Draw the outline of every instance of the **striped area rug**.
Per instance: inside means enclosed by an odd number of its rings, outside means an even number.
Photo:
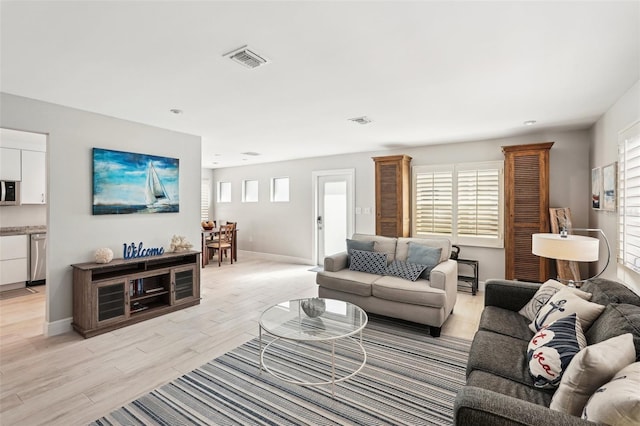
[[[452,425],[454,396],[464,384],[470,341],[446,336],[432,338],[426,332],[426,327],[371,315],[363,334],[363,344],[367,352],[366,366],[356,376],[335,385],[335,398],[331,393],[331,385],[303,386],[288,383],[260,370],[258,358],[259,346],[257,338],[95,421],[91,425],[374,425]],[[326,344],[298,344],[279,341],[269,347],[264,363],[283,376],[306,381],[323,381],[330,377],[330,347]],[[346,343],[336,346],[336,376],[343,376],[362,362],[362,356],[356,344]]]

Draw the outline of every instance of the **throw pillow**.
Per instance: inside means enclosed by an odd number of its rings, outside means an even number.
[[[582,418],[593,422],[611,425],[640,425],[640,362],[636,362],[631,364],[619,371],[611,381],[601,387],[591,396],[584,409],[582,414]]]
[[[554,294],[539,311],[534,320],[529,326],[531,330],[535,332],[539,330],[544,326],[560,318],[571,314],[576,313],[580,321],[583,330],[587,330],[591,324],[600,314],[604,310],[605,306],[598,304],[589,302],[584,300],[568,289],[564,289]]]
[[[348,258],[347,265],[349,265],[351,260],[352,250],[374,251],[374,241],[365,241],[346,239],[347,251]]]
[[[429,279],[431,270],[440,263],[440,258],[442,250],[441,248],[436,248],[412,242],[408,242],[408,249],[407,262],[416,264],[425,265],[426,267],[420,276],[425,279]]]
[[[574,313],[553,322],[536,333],[528,345],[527,356],[530,374],[534,380],[534,386],[549,389],[555,388],[559,385],[562,375],[575,355],[586,346],[586,341],[576,314]]]
[[[586,347],[573,358],[562,377],[559,387],[553,396],[549,409],[564,412],[576,416],[580,416],[590,396],[600,387],[611,380],[616,373],[626,366],[634,362],[636,357],[632,333],[627,333]]]
[[[353,249],[352,252],[351,262],[348,268],[353,271],[358,271],[381,275],[383,275],[386,269],[387,264],[386,259],[386,254],[382,253],[358,250]]]
[[[386,268],[385,275],[397,276],[411,281],[415,281],[419,278],[421,274],[427,267],[427,265],[423,265],[395,260]]]
[[[519,312],[519,314],[525,317],[532,322],[537,314],[541,307],[545,305],[549,299],[559,291],[565,289],[569,289],[583,299],[589,301],[591,298],[591,293],[587,293],[577,289],[570,288],[555,280],[550,279],[541,285],[533,297]]]

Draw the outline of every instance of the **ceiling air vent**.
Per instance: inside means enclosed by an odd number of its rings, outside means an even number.
[[[371,119],[365,116],[362,117],[352,118],[348,120],[362,125],[366,124],[371,123]]]
[[[262,65],[266,65],[268,61],[263,57],[248,49],[246,45],[234,50],[223,55],[240,64],[248,68],[256,68]]]

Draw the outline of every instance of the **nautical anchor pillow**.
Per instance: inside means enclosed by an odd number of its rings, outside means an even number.
[[[545,305],[538,311],[534,320],[529,326],[532,331],[536,332],[546,325],[558,319],[569,315],[575,313],[579,319],[582,329],[586,331],[602,312],[606,306],[584,300],[567,288],[559,291],[549,299]]]
[[[640,362],[636,362],[627,366],[617,373],[611,381],[598,389],[591,397],[585,407],[582,414],[582,419],[588,420],[594,422],[612,425],[636,425],[640,424],[640,373]]]
[[[544,327],[536,333],[528,345],[527,356],[529,364],[529,371],[534,381],[534,386],[541,388],[557,388],[564,372],[575,355],[586,346],[586,340],[577,315],[573,314],[559,319]]]

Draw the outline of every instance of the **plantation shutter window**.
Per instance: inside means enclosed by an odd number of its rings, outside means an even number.
[[[619,215],[619,239],[618,262],[636,272],[640,273],[640,122],[637,122],[626,130],[620,133],[619,144],[618,185]]]
[[[418,166],[413,168],[414,172],[414,207],[413,222],[414,226],[413,237],[432,235],[453,236],[453,165],[446,169],[435,169],[428,167]]]
[[[414,166],[413,171],[413,236],[440,236],[449,237],[454,244],[487,247],[503,247],[503,174],[504,166],[502,160],[493,162],[467,163],[433,166]]]
[[[211,190],[210,189],[210,184],[208,179],[203,179],[201,183],[201,221],[209,221],[210,194]]]

